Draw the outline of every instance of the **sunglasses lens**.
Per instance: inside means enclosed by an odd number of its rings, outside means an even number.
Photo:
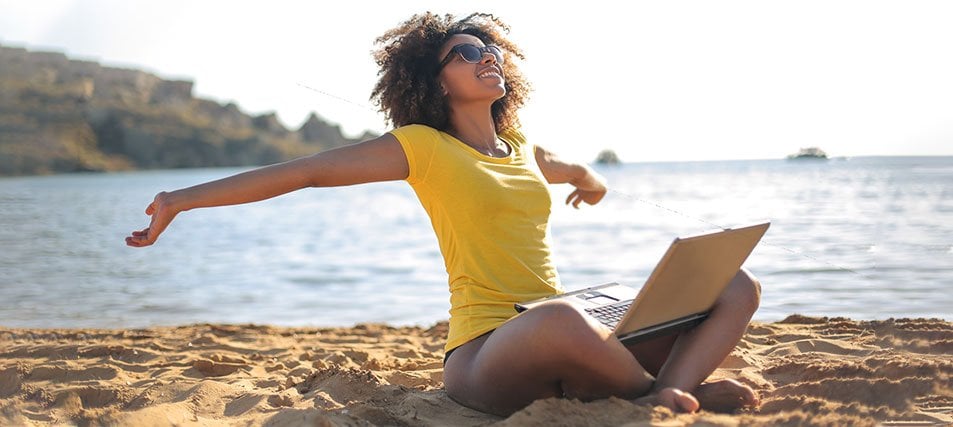
[[[488,52],[493,55],[497,63],[503,63],[503,55],[501,50],[496,46],[487,46],[482,48],[469,44],[459,46],[458,51],[465,61],[472,63],[477,63],[481,61],[485,53]]]
[[[501,50],[496,46],[489,46],[485,49],[489,52],[495,57],[497,63],[502,64],[503,64],[503,55]]]
[[[483,53],[479,48],[473,45],[465,44],[467,45],[463,45],[459,48],[459,52],[465,61],[472,63],[477,63],[482,59]]]

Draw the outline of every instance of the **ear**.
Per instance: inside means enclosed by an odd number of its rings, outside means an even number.
[[[437,76],[436,76],[435,80],[439,85],[439,89],[441,92],[442,96],[448,96],[449,94],[446,83],[445,82],[445,77],[441,74]]]

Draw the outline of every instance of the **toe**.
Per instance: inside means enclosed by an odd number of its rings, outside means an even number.
[[[676,388],[666,388],[659,391],[658,398],[659,403],[677,412],[693,413],[699,409],[700,405],[697,399],[691,394]]]

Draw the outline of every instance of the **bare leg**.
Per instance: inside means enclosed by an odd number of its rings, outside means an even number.
[[[730,353],[742,336],[760,300],[760,283],[745,270],[741,269],[720,297],[708,318],[702,324],[675,337],[665,337],[628,347],[650,374],[655,375],[657,379],[652,392],[658,392],[667,388],[690,391],[698,399],[702,408],[720,412],[729,412],[744,406],[756,405],[759,401],[756,393],[749,387],[732,380],[724,380],[707,383],[702,383]]]
[[[565,397],[591,400],[613,396],[635,398],[648,392],[652,384],[652,379],[609,330],[583,314],[569,304],[557,302],[534,308],[509,321],[491,334],[477,338],[458,348],[449,359],[444,370],[444,382],[450,397],[466,406],[498,415],[507,415],[526,406],[537,399],[549,397]]]

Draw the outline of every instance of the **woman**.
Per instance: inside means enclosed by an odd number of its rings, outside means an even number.
[[[152,217],[149,227],[125,238],[129,246],[141,247],[153,244],[178,213],[196,208],[239,204],[262,200],[307,187],[338,186],[389,180],[405,180],[412,186],[431,219],[447,268],[451,293],[450,330],[446,350],[444,381],[449,396],[465,406],[500,415],[509,414],[542,397],[566,397],[587,400],[616,396],[658,403],[677,411],[728,410],[758,403],[753,389],[732,380],[703,383],[737,344],[759,302],[759,284],[748,272],[740,271],[705,321],[694,329],[625,348],[607,329],[565,304],[551,303],[516,316],[512,304],[562,292],[550,254],[549,218],[551,202],[547,184],[568,183],[574,187],[565,202],[574,206],[599,203],[607,191],[603,178],[585,165],[563,161],[544,148],[528,143],[518,129],[517,109],[524,103],[530,87],[511,60],[523,54],[503,36],[508,27],[491,15],[475,14],[460,20],[429,14],[418,15],[380,37],[376,57],[381,76],[372,94],[396,129],[378,138],[180,190],[158,194],[145,212]]]

